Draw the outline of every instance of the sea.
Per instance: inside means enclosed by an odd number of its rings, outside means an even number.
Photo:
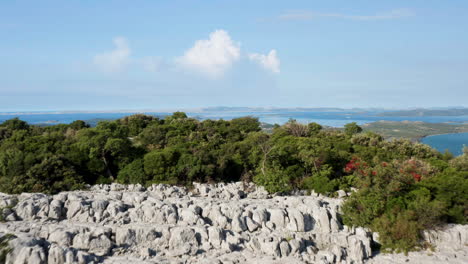
[[[372,122],[384,120],[389,121],[419,121],[431,123],[448,123],[457,124],[468,123],[468,116],[379,116],[383,112],[363,111],[330,111],[276,110],[249,111],[209,110],[201,111],[186,111],[187,116],[202,120],[207,119],[220,119],[229,120],[235,118],[246,116],[258,117],[261,122],[272,124],[283,124],[292,119],[302,123],[315,122],[325,126],[338,127],[343,127],[346,123],[355,122],[360,125]],[[76,113],[60,113],[49,112],[33,113],[0,113],[0,123],[6,120],[17,117],[31,124],[42,125],[65,124],[70,123],[76,120],[84,120],[94,125],[101,120],[111,120],[138,113],[162,117],[172,114],[168,112],[113,112],[91,113],[86,112]],[[422,139],[422,142],[431,146],[443,152],[447,149],[454,154],[458,155],[462,154],[462,149],[464,145],[468,145],[468,133],[462,133],[460,134],[451,134],[431,136]]]
[[[468,133],[457,133],[455,134],[449,134],[435,135],[424,137],[421,141],[422,143],[427,144],[431,146],[441,152],[445,152],[447,150],[456,156],[463,154],[463,147],[466,146],[468,147]]]

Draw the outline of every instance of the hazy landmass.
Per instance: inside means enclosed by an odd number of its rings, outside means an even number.
[[[142,113],[170,113],[183,110],[188,113],[237,112],[256,112],[260,113],[265,112],[273,112],[277,113],[288,112],[344,112],[352,114],[366,114],[374,116],[458,116],[463,116],[468,115],[468,108],[458,107],[436,108],[399,109],[379,108],[350,108],[328,107],[259,107],[237,107],[219,106],[217,107],[193,108],[165,108],[143,109],[125,109],[103,110],[77,110],[55,111],[28,111],[6,112],[0,112],[0,115],[28,115],[51,114],[63,114],[86,113],[127,113],[131,114]]]
[[[458,125],[443,123],[433,123],[405,121],[380,121],[361,125],[365,131],[370,131],[375,132],[384,136],[388,138],[408,138],[414,140],[418,140],[423,137],[431,135],[442,134],[459,133],[468,132],[468,124],[458,124]]]
[[[412,116],[410,117],[417,116],[467,116],[468,114],[468,108],[453,108],[451,109],[420,109],[408,110],[390,111],[386,111],[378,114],[378,116]]]

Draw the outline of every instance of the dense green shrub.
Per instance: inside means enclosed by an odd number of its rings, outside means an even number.
[[[339,182],[335,179],[331,179],[333,172],[332,168],[328,167],[329,166],[324,166],[321,170],[317,172],[312,174],[311,176],[305,177],[302,183],[302,189],[313,190],[318,193],[327,194],[332,192],[336,190]]]
[[[149,179],[145,173],[144,168],[144,163],[142,159],[137,159],[132,162],[124,167],[123,169],[119,171],[117,178],[117,182],[124,184],[146,184]]]
[[[177,183],[177,174],[176,165],[179,157],[179,153],[172,149],[167,148],[163,150],[154,150],[144,156],[144,171],[150,178],[154,183]]]
[[[442,172],[438,173],[433,177],[420,183],[424,187],[430,190],[432,198],[444,205],[442,212],[443,212],[442,216],[445,223],[447,221],[449,222],[467,224],[468,222],[468,171],[458,171],[453,168],[448,168]]]
[[[346,134],[351,135],[353,135],[362,132],[362,128],[359,126],[358,126],[356,122],[351,122],[353,123],[349,123],[344,126],[344,130]]]
[[[9,241],[16,238],[16,236],[12,234],[3,234],[5,235],[0,235],[0,263],[6,263],[7,257],[8,254],[13,250],[9,245]]]
[[[357,226],[367,226],[379,232],[383,247],[387,248],[407,251],[418,247],[422,231],[447,222],[466,223],[468,209],[467,205],[468,199],[468,172],[462,172],[446,166],[443,161],[435,162],[434,158],[427,161],[411,158],[404,160],[394,160],[390,162],[382,162],[373,166],[358,159],[353,159],[347,164],[345,171],[354,175],[355,185],[360,190],[347,200],[343,206],[343,219],[345,224]],[[438,165],[434,168],[432,164]]]
[[[284,173],[283,170],[277,167],[271,167],[273,168],[268,168],[262,171],[261,173],[254,177],[254,181],[259,185],[263,185],[268,192],[273,193],[283,193],[291,191],[293,189],[290,183],[290,180],[287,174]]]
[[[464,154],[455,158],[451,160],[450,161],[450,165],[458,170],[463,171],[468,171],[468,147],[464,147],[463,152]]]

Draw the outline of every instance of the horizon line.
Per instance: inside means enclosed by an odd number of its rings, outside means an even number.
[[[278,107],[270,106],[272,107],[228,106],[213,106],[211,107],[163,108],[157,109],[123,109],[101,110],[45,110],[23,111],[17,111],[7,112],[0,111],[0,115],[27,115],[50,114],[68,114],[87,113],[91,114],[102,113],[132,113],[136,114],[153,113],[157,112],[164,113],[171,113],[179,111],[185,112],[186,111],[194,113],[201,113],[212,110],[219,110],[223,108],[227,110],[250,110],[259,111],[291,109],[302,110],[323,110],[330,109],[344,111],[349,110],[353,111],[358,110],[376,110],[389,111],[412,110],[445,110],[464,109],[468,109],[468,106],[457,106],[435,107],[408,107],[404,108],[398,107],[348,107],[344,108],[340,107]]]

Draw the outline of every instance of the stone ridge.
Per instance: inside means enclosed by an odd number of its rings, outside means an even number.
[[[0,195],[1,216],[6,221],[0,224],[0,238],[8,242],[8,248],[0,248],[0,257],[3,250],[6,254],[6,263],[160,263],[361,263],[375,260],[371,247],[377,236],[363,228],[350,228],[341,224],[338,214],[342,200],[324,197],[319,195],[271,196],[263,188],[250,183],[239,183],[225,184],[193,184],[193,189],[166,185],[153,185],[147,188],[140,185],[123,185],[117,184],[92,186],[86,191],[63,192],[53,196],[42,194]],[[468,231],[466,226],[456,226],[449,231],[427,232],[428,241],[443,245],[445,250],[457,250],[458,257],[465,257]],[[384,263],[386,257],[379,255]]]

